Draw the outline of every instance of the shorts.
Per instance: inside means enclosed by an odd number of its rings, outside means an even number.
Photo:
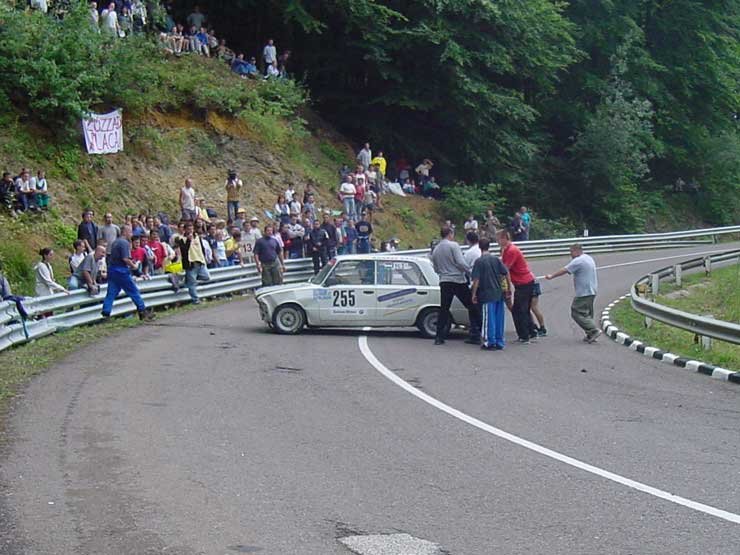
[[[540,283],[536,280],[533,285],[532,295],[533,297],[537,297],[541,295],[542,293]]]

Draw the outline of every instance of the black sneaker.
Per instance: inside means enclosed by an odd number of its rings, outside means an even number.
[[[547,335],[547,329],[544,327],[540,327],[537,333],[539,337],[546,337]]]
[[[441,345],[445,343],[445,340],[438,338],[436,338],[434,342],[434,345]]]
[[[528,338],[518,338],[517,342],[522,345],[529,345],[530,343],[530,339]]]
[[[151,321],[155,319],[155,316],[152,310],[152,309],[149,308],[138,312],[140,320],[147,322]]]

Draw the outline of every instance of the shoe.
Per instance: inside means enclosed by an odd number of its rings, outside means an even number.
[[[480,339],[478,338],[474,338],[470,337],[466,339],[463,342],[467,344],[480,345]]]
[[[110,319],[111,317],[112,316],[108,313],[101,312],[102,317],[106,320]]]
[[[146,309],[143,311],[139,311],[139,316],[140,320],[147,322],[149,322],[155,319],[155,316],[152,310],[153,309]]]
[[[597,329],[596,331],[587,338],[587,342],[590,344],[596,343],[600,335],[602,335],[602,331]]]
[[[445,340],[437,338],[434,342],[434,345],[441,345],[445,343]]]
[[[520,344],[525,345],[529,345],[530,343],[530,339],[526,338],[518,338],[517,342]]]
[[[197,305],[201,304],[201,300],[200,299],[196,299],[192,300],[192,302],[193,305]]]
[[[545,327],[540,327],[538,330],[538,336],[541,337],[546,337],[547,335],[547,331]]]
[[[481,345],[481,350],[490,351],[501,350],[502,348],[495,345],[488,345],[490,346]]]

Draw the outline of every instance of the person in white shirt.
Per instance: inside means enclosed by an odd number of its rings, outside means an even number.
[[[55,281],[51,261],[55,252],[50,248],[47,247],[40,250],[41,261],[34,267],[36,280],[35,291],[37,296],[46,296],[61,292],[70,293],[67,289]]]
[[[267,68],[274,64],[275,66],[275,70],[277,70],[277,54],[273,39],[269,39],[267,43],[263,49],[263,55],[262,53],[263,60]]]
[[[195,221],[197,214],[195,202],[195,192],[192,181],[189,177],[185,182],[185,186],[180,190],[179,202],[181,210],[181,218],[184,220]]]
[[[295,195],[291,201],[289,201],[290,212],[291,216],[295,215],[300,216],[302,206],[298,199]]]
[[[357,217],[355,201],[356,189],[354,184],[352,175],[348,174],[345,180],[340,187],[339,193],[344,206],[344,210],[347,218],[355,220]]]
[[[479,225],[473,214],[471,214],[464,224],[464,231],[468,232],[469,231],[477,232],[479,227]]]
[[[119,37],[120,28],[118,22],[118,16],[115,10],[116,6],[114,2],[111,2],[106,10],[105,8],[100,15],[100,24],[103,31],[109,35],[115,37]]]
[[[36,209],[36,198],[35,191],[32,185],[29,171],[24,168],[15,182],[16,191],[20,199],[24,211],[26,211],[30,208]]]
[[[280,75],[279,71],[277,67],[277,63],[273,62],[267,66],[266,76],[265,77],[266,79],[275,78],[279,77]]]
[[[284,193],[285,198],[288,203],[292,202],[295,196],[295,190],[293,185],[288,185],[288,186]]]
[[[471,269],[475,262],[481,255],[481,250],[479,246],[479,238],[478,234],[472,231],[466,232],[466,241],[469,247],[463,255],[465,261]]]

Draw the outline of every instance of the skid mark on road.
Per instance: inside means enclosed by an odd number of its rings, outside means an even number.
[[[454,408],[419,390],[395,374],[380,361],[369,348],[367,336],[360,336],[358,340],[360,351],[368,362],[382,375],[412,395],[443,412],[466,423],[490,434],[535,452],[573,467],[633,489],[653,496],[736,524],[740,524],[740,515],[684,498],[654,487],[619,475],[581,461],[545,447],[500,429],[468,415]],[[369,332],[369,327],[364,329]]]

